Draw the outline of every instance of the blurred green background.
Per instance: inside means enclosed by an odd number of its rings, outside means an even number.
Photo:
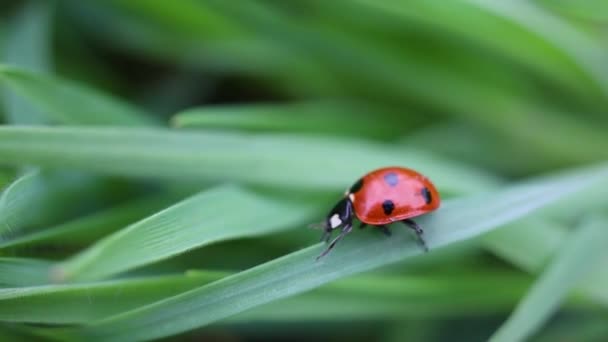
[[[40,1],[0,2],[0,286],[0,336],[7,340],[161,340],[272,341],[317,339],[363,341],[608,341],[608,216],[608,1],[393,0],[279,1],[178,0]],[[397,228],[391,240],[371,230],[352,232],[323,263],[314,264],[321,232],[304,228],[322,219],[348,186],[367,171],[390,164],[418,169],[437,185],[445,203],[439,211],[418,221],[426,227],[431,253],[422,256],[410,234]]]

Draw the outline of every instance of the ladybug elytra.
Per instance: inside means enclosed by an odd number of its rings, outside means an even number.
[[[340,233],[317,259],[321,258],[331,251],[336,244],[345,236],[352,231],[353,221],[353,216],[357,217],[361,223],[360,228],[370,225],[377,227],[386,235],[392,235],[386,225],[396,222],[401,222],[415,231],[423,248],[428,251],[425,241],[422,237],[423,229],[410,218],[430,212],[438,208],[440,204],[439,194],[434,185],[423,175],[413,170],[399,167],[388,167],[371,171],[356,182],[346,191],[344,196],[329,213],[321,226],[325,231],[321,240],[328,242],[334,229],[342,228]]]

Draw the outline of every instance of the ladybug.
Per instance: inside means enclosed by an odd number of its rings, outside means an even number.
[[[386,167],[369,172],[353,184],[345,193],[344,197],[333,207],[320,227],[325,231],[320,241],[328,242],[334,229],[342,228],[340,234],[333,240],[322,254],[318,256],[317,260],[329,253],[342,238],[352,231],[354,215],[361,221],[360,228],[370,225],[377,227],[388,236],[392,234],[386,225],[399,221],[415,231],[424,250],[429,251],[423,238],[423,229],[410,218],[412,218],[432,211],[440,207],[440,199],[438,191],[428,178],[411,169],[399,167]]]

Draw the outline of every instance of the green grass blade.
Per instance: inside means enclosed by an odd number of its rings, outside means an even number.
[[[0,335],[4,340],[14,342],[48,342],[48,338],[41,337],[36,335],[30,331],[29,327],[22,326],[18,326],[13,324],[0,324]]]
[[[357,105],[348,103],[316,102],[290,104],[276,104],[229,106],[211,106],[189,109],[175,115],[172,119],[173,125],[177,127],[198,127],[202,128],[235,129],[250,131],[283,132],[305,132],[324,133],[330,135],[342,135],[363,136],[388,139],[394,139],[407,124],[407,120],[399,120],[397,125],[395,120],[388,119],[379,109],[366,109],[363,104]]]
[[[386,22],[391,23],[397,20],[414,25],[427,25],[443,34],[442,38],[447,39],[446,32],[458,35],[534,68],[569,88],[578,87],[579,92],[591,91],[605,99],[608,89],[608,74],[602,69],[600,61],[606,58],[606,52],[598,47],[598,43],[570,24],[531,3],[520,1],[505,3],[496,1],[474,0],[451,2],[447,4],[424,1],[416,1],[405,3],[393,0],[380,2],[365,0],[357,0],[367,6],[384,11],[388,15]]]
[[[469,193],[483,191],[496,186],[498,179],[457,162],[441,160],[419,149],[410,149],[352,139],[340,139],[332,137],[306,137],[294,135],[256,135],[221,132],[179,132],[157,129],[46,127],[0,127],[0,157],[4,163],[17,165],[34,164],[46,167],[72,167],[101,173],[176,179],[195,179],[235,181],[289,188],[343,190],[355,179],[374,168],[389,165],[401,165],[417,169],[432,179],[443,193]]]
[[[49,261],[33,259],[11,258],[0,258],[0,287],[12,287],[33,286],[45,284],[49,283],[49,271],[52,263]]]
[[[453,315],[476,314],[478,309],[490,314],[511,308],[530,283],[529,277],[513,274],[471,274],[429,275],[400,277],[370,276],[356,277],[338,281],[303,295],[271,303],[233,317],[227,322],[276,321],[328,320],[335,321],[354,319],[386,318],[407,316],[426,317],[448,317]],[[191,271],[186,274],[117,280],[93,283],[66,285],[53,285],[0,289],[0,321],[23,322],[53,324],[82,324],[101,319],[146,305],[220,279],[229,273],[202,271]],[[500,290],[484,293],[483,289],[489,286]]]
[[[504,2],[489,0],[469,0],[482,8],[511,21],[532,33],[542,37],[549,43],[556,47],[577,65],[586,76],[595,83],[605,96],[608,94],[608,73],[602,64],[608,57],[606,49],[593,39],[577,28],[533,3],[524,1]]]
[[[536,217],[517,222],[508,226],[492,232],[483,238],[484,246],[497,256],[530,273],[538,274],[551,258],[560,253],[562,246],[567,245],[569,238],[567,230],[558,223],[554,223],[545,219],[541,220]],[[597,265],[588,280],[577,286],[576,293],[597,303],[608,306],[608,275],[604,270],[604,265]],[[579,213],[588,211],[583,204],[578,203],[574,197],[568,199],[569,202],[578,204],[573,207],[567,209]],[[593,197],[597,191],[587,193]],[[560,208],[558,204],[551,206]],[[604,188],[600,184],[597,188]]]
[[[578,317],[574,317],[567,320],[559,321],[559,324],[553,324],[545,330],[541,332],[540,336],[535,336],[533,341],[538,342],[572,341],[603,341],[608,335],[608,327],[606,323],[604,315],[597,315],[593,316],[589,315],[579,315]]]
[[[51,3],[35,1],[25,3],[22,10],[18,12],[9,30],[9,35],[6,50],[6,63],[37,71],[47,71],[51,69],[50,53],[51,15]],[[7,122],[21,124],[37,124],[50,122],[48,117],[22,98],[5,89],[4,94],[4,106],[6,108]]]
[[[359,276],[337,281],[307,293],[263,305],[229,318],[226,322],[275,321],[279,322],[326,321],[340,321],[401,318],[405,317],[418,318],[437,318],[479,314],[481,312],[488,314],[501,312],[519,298],[530,282],[527,277],[513,274],[465,274],[408,275],[399,277]],[[493,288],[497,291],[488,292],[483,289]]]
[[[98,242],[88,249],[53,268],[58,281],[100,279],[185,252],[191,249],[219,241],[241,237],[248,237],[266,234],[302,224],[320,209],[318,204],[298,205],[278,199],[267,198],[233,186],[226,186],[204,191],[128,227]]]
[[[12,239],[8,238],[0,242],[0,249],[11,249],[39,245],[55,244],[63,247],[78,246],[91,242],[125,226],[154,213],[170,204],[170,196],[158,196],[154,197],[131,201],[126,204],[104,210],[89,215],[83,216],[47,229],[20,236]]]
[[[559,13],[569,15],[576,19],[580,19],[594,23],[604,23],[608,22],[608,3],[602,0],[594,0],[578,1],[574,2],[566,0],[542,0],[538,2],[546,7]]]
[[[224,274],[215,272],[196,272],[196,274],[163,276],[148,278],[119,280],[106,282],[71,285],[54,285],[0,289],[0,320],[10,322],[25,322],[55,324],[68,324],[83,323],[99,319],[144,305],[203,285],[207,283],[221,278]]]
[[[38,106],[56,122],[71,124],[106,125],[123,125],[136,126],[153,124],[155,122],[152,118],[131,105],[81,84],[43,74],[33,72],[5,65],[0,65],[0,82],[32,103]]]
[[[509,318],[492,337],[490,341],[519,341],[528,338],[541,328],[543,323],[549,318],[552,313],[558,309],[560,303],[572,287],[582,280],[583,276],[593,267],[604,262],[599,259],[606,255],[605,248],[608,243],[608,220],[601,218],[593,218],[578,231],[572,233],[573,237],[557,256],[523,299]]]
[[[0,241],[10,240],[15,234],[24,228],[51,223],[55,223],[69,214],[78,211],[87,202],[81,197],[84,193],[102,196],[103,189],[108,183],[83,174],[59,172],[43,172],[35,170],[26,173],[18,178],[0,193]]]
[[[0,188],[4,189],[5,188],[14,180],[14,172],[0,169]]]
[[[125,9],[132,13],[149,18],[165,28],[183,37],[199,37],[202,35],[206,35],[208,39],[220,39],[248,32],[241,28],[239,22],[222,14],[212,10],[207,4],[194,0],[184,0],[174,4],[170,4],[163,1],[134,1],[112,0],[110,5]]]
[[[132,53],[181,65],[185,64],[205,69],[238,71],[250,73],[271,72],[276,75],[279,69],[284,72],[289,82],[277,77],[284,88],[303,88],[293,78],[306,82],[316,70],[308,68],[307,62],[302,63],[302,57],[279,46],[275,42],[255,33],[243,26],[239,20],[214,9],[207,3],[188,0],[169,5],[156,1],[113,1],[111,5],[106,2],[90,2],[70,5],[74,18],[84,30],[102,40],[111,42],[113,48],[121,49]],[[246,64],[241,58],[248,55]],[[114,25],[103,25],[111,21]],[[325,74],[324,79],[331,81]]]
[[[559,249],[565,241],[567,235],[566,230],[561,224],[552,222],[548,220],[534,217],[511,224],[488,234],[483,238],[484,245],[495,254],[505,260],[528,272],[536,273],[542,269],[551,258]]]
[[[68,332],[69,336],[92,338],[100,341],[125,339],[142,340],[172,335],[211,323],[251,308],[314,288],[343,277],[407,259],[422,253],[409,231],[395,228],[390,239],[370,231],[351,235],[331,254],[317,263],[314,258],[326,247],[321,244],[308,248],[172,298],[129,312],[108,319],[81,329]],[[418,221],[426,230],[426,238],[431,250],[436,248],[474,237],[521,217],[556,200],[595,185],[599,181],[608,177],[608,169],[604,167],[585,170],[576,170],[564,175],[549,177],[512,186],[507,189],[484,196],[477,196],[444,202],[443,208],[435,214],[422,217]]]

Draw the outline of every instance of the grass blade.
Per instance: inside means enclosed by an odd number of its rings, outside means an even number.
[[[409,276],[405,277],[361,276],[338,281],[305,294],[266,305],[233,317],[227,323],[259,321],[280,321],[325,320],[338,321],[354,319],[386,318],[407,316],[426,317],[448,317],[452,315],[473,314],[480,310],[489,313],[497,312],[510,308],[530,284],[529,277],[511,273],[483,274],[465,274]],[[146,305],[226,277],[226,272],[188,271],[185,275],[177,275],[124,279],[84,284],[54,285],[0,289],[0,320],[8,322],[23,322],[53,324],[83,324],[98,320]],[[489,286],[502,290],[483,293],[482,289]]]
[[[334,282],[304,294],[269,303],[229,318],[225,323],[258,321],[299,322],[308,320],[313,322],[324,321],[342,321],[396,318],[398,317],[427,318],[450,317],[471,314],[478,314],[480,310],[488,314],[500,312],[521,295],[529,281],[525,276],[510,274],[468,274],[449,274],[394,276],[358,276]],[[498,290],[493,292],[483,291],[489,286]]]
[[[106,282],[71,285],[54,285],[0,289],[0,320],[11,322],[25,322],[55,324],[67,324],[82,323],[102,318],[144,305],[198,287],[222,277],[223,273],[198,271],[194,274],[165,276],[150,278],[119,280]]]
[[[305,132],[324,133],[330,135],[341,135],[364,136],[387,139],[394,139],[408,122],[400,119],[399,124],[395,124],[394,120],[385,119],[379,119],[378,116],[385,116],[377,109],[367,108],[362,104],[357,106],[349,103],[325,102],[307,102],[291,104],[275,104],[236,106],[214,106],[189,109],[175,115],[172,119],[173,125],[177,127],[198,127],[202,128],[235,129],[250,131],[281,132]]]
[[[34,286],[48,283],[49,279],[49,272],[52,262],[48,261],[33,259],[11,258],[0,258],[0,287],[11,287]]]
[[[37,336],[28,329],[28,327],[18,326],[11,324],[0,324],[0,336],[1,336],[8,341],[17,342],[45,342],[49,339],[39,336]]]
[[[0,242],[0,249],[17,248],[21,248],[27,246],[46,244],[58,244],[63,247],[76,246],[90,242],[102,237],[108,233],[116,230],[154,213],[170,204],[170,196],[158,196],[140,200],[136,200],[120,206],[115,207],[78,218],[44,230],[27,234],[11,239],[6,239]]]
[[[577,19],[591,22],[604,23],[608,22],[608,4],[601,0],[594,0],[573,2],[565,0],[543,0],[539,2],[545,7],[554,11],[565,14]]]
[[[136,108],[119,100],[80,84],[42,74],[0,64],[0,81],[11,90],[19,94],[32,103],[36,104],[56,122],[71,124],[106,125],[127,125],[132,126],[149,125],[155,122],[150,116],[143,113]]]
[[[407,259],[422,253],[410,234],[403,229],[395,229],[390,239],[372,232],[352,234],[329,256],[316,263],[313,259],[326,247],[320,244],[294,253],[183,294],[133,311],[122,314],[77,330],[67,331],[68,337],[93,338],[99,341],[126,339],[141,340],[167,336],[205,325],[257,306],[302,292],[343,277]],[[564,175],[550,177],[512,186],[508,189],[496,192],[486,196],[477,196],[456,200],[446,201],[442,209],[435,214],[422,217],[418,221],[426,230],[426,239],[432,249],[474,237],[514,220],[567,195],[593,186],[599,181],[608,177],[608,168],[604,167],[585,170],[576,170]]]
[[[233,186],[225,186],[204,191],[128,227],[98,242],[85,251],[56,266],[53,271],[57,281],[74,280],[86,280],[101,279],[137,267],[174,256],[188,250],[215,242],[234,238],[255,236],[277,231],[291,227],[308,219],[320,208],[316,205],[298,205],[277,199],[266,198]]]
[[[598,47],[598,43],[569,23],[554,16],[533,4],[522,1],[503,3],[491,0],[469,0],[442,4],[425,1],[414,1],[407,4],[392,0],[379,2],[364,0],[357,0],[366,6],[384,11],[388,17],[386,22],[393,22],[389,18],[413,25],[426,25],[444,34],[448,32],[472,41],[487,49],[493,50],[517,61],[528,65],[550,77],[562,85],[571,89],[578,87],[578,92],[585,97],[584,92],[592,92],[606,99],[608,74],[601,67],[600,61],[605,59],[606,53]],[[475,18],[474,24],[470,26],[471,18]],[[495,40],[496,36],[501,36],[501,40]]]
[[[50,53],[49,49],[51,28],[51,14],[50,3],[34,1],[25,3],[22,10],[17,14],[10,28],[6,51],[6,60],[8,64],[20,66],[31,70],[44,71],[51,69]],[[4,105],[6,109],[7,121],[14,124],[37,124],[50,122],[48,117],[22,98],[5,89],[4,94]]]
[[[509,318],[492,337],[490,341],[519,341],[527,338],[534,334],[558,307],[560,303],[571,288],[578,283],[585,274],[594,266],[600,263],[600,257],[605,256],[605,247],[608,242],[608,220],[601,218],[594,218],[585,224],[580,230],[575,232],[565,248],[556,256],[551,264],[520,303]]]
[[[606,97],[608,93],[608,75],[602,63],[608,58],[606,50],[590,37],[558,17],[552,15],[536,4],[524,1],[516,1],[508,3],[491,0],[467,0],[491,12],[511,21],[532,33],[542,37],[549,43],[556,47],[577,65],[589,80],[593,81]]]
[[[484,246],[503,259],[507,260],[521,269],[532,273],[536,273],[542,269],[563,244],[567,235],[566,229],[558,223],[554,223],[548,220],[534,217],[504,227],[488,234],[483,238]]]
[[[294,135],[256,135],[219,132],[189,132],[152,129],[61,127],[54,128],[40,127],[0,127],[0,157],[4,163],[19,165],[30,163],[46,167],[72,167],[101,173],[176,179],[195,179],[235,181],[289,188],[312,189],[329,189],[343,191],[352,181],[371,169],[388,165],[405,165],[418,170],[434,180],[443,194],[480,192],[496,186],[498,179],[456,162],[443,161],[418,149],[410,149],[352,139],[342,139],[327,137],[306,137]]]
[[[70,214],[82,209],[84,206],[109,195],[103,195],[104,189],[109,183],[83,174],[60,172],[42,172],[34,170],[26,173],[7,186],[0,195],[0,241],[10,240],[16,233],[25,228],[49,223],[53,224]],[[82,193],[94,194],[100,197],[86,201],[82,199]]]

